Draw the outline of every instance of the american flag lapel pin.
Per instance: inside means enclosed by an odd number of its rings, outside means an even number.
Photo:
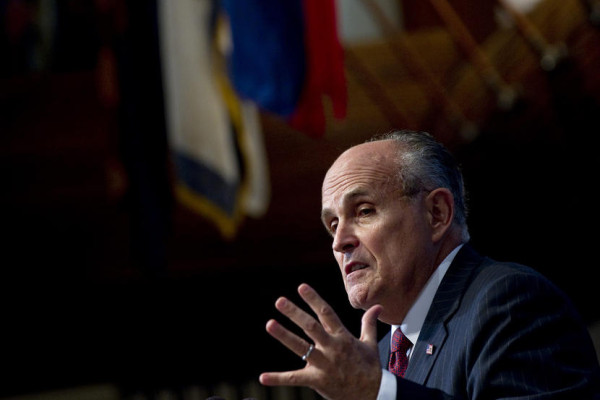
[[[432,344],[428,344],[426,350],[426,354],[428,355],[432,355],[434,351],[434,345]]]

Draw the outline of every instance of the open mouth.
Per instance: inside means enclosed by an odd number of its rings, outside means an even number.
[[[350,263],[346,268],[346,273],[347,275],[360,270],[367,268],[368,266],[367,264],[357,263]]]

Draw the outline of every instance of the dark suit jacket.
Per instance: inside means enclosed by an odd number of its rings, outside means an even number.
[[[572,305],[562,292],[540,274],[525,266],[498,262],[481,256],[466,244],[456,256],[439,287],[414,348],[404,379],[398,378],[398,399],[568,399],[600,399],[598,360],[586,327]],[[387,368],[390,338],[389,333],[378,343],[382,367]]]

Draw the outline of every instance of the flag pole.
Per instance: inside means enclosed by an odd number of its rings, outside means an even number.
[[[468,121],[459,107],[451,98],[437,77],[430,68],[403,33],[398,30],[383,11],[379,5],[373,0],[362,0],[363,3],[370,12],[371,16],[377,21],[384,34],[398,40],[386,40],[386,44],[391,48],[393,56],[400,62],[405,65],[411,74],[424,89],[425,94],[429,96],[434,105],[441,108],[452,125],[457,126],[463,138],[468,139],[472,138],[476,133],[477,129],[474,123]]]
[[[498,105],[503,109],[510,109],[514,105],[518,95],[517,90],[506,83],[487,56],[479,46],[458,15],[447,0],[429,0],[432,5],[444,23],[454,39],[463,50],[470,61],[487,86],[495,93]]]
[[[344,54],[345,62],[348,69],[353,74],[357,81],[363,88],[368,96],[376,104],[378,108],[391,125],[395,128],[406,127],[417,128],[416,123],[408,115],[395,105],[393,101],[386,93],[386,89],[379,81],[364,65],[360,58],[356,55],[354,51],[348,48],[344,48]]]

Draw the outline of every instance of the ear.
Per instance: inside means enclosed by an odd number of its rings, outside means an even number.
[[[429,193],[426,198],[425,202],[427,209],[431,229],[432,241],[435,243],[442,239],[452,223],[454,214],[454,200],[451,191],[445,188],[437,188]]]

